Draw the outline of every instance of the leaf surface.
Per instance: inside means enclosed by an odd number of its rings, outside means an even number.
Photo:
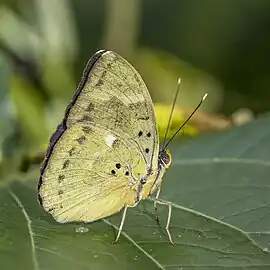
[[[124,230],[117,244],[111,244],[115,236],[115,229],[120,222],[121,214],[90,224],[57,224],[39,205],[36,198],[36,185],[39,174],[29,176],[28,181],[14,181],[0,187],[0,269],[33,269],[37,270],[52,269],[111,269],[197,269],[201,270],[214,269],[270,269],[269,238],[270,234],[269,229],[270,220],[269,209],[270,198],[269,194],[270,156],[270,117],[266,116],[247,125],[214,135],[207,135],[172,145],[173,164],[165,175],[160,198],[172,201],[173,205],[171,231],[176,246],[169,245],[165,229],[168,207],[159,205],[160,226],[156,225],[152,201],[148,200],[139,204],[137,207],[128,209]]]

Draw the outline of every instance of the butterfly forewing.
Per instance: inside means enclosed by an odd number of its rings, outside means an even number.
[[[134,140],[138,147],[142,152],[145,158],[146,162],[150,164],[153,155],[158,145],[158,139],[153,106],[149,93],[143,81],[138,73],[128,62],[118,55],[109,51],[101,55],[99,59],[94,65],[88,76],[87,81],[76,102],[72,107],[69,115],[67,119],[67,125],[71,125],[75,122],[89,122],[90,125],[100,125],[109,130],[111,130],[127,139]]]

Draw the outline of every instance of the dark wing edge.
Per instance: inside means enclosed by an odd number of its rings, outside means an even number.
[[[83,74],[79,84],[69,104],[66,109],[64,117],[62,121],[58,126],[56,130],[52,135],[49,141],[49,145],[47,149],[43,163],[41,166],[40,170],[41,176],[40,176],[37,188],[38,192],[38,200],[41,205],[42,205],[42,199],[39,193],[39,191],[43,181],[43,174],[48,164],[49,159],[51,155],[56,144],[63,134],[67,128],[66,123],[68,117],[71,109],[73,107],[82,91],[84,87],[88,80],[89,75],[92,69],[95,64],[103,54],[107,52],[107,50],[99,50],[91,57],[86,66],[83,72]]]

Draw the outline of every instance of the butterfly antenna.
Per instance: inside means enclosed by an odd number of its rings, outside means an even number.
[[[168,133],[171,122],[172,117],[174,109],[177,99],[180,87],[181,82],[181,78],[178,79],[177,87],[174,99],[172,104],[172,108],[171,109],[169,118],[166,130],[164,139],[162,144],[162,148],[160,149],[165,149],[164,146],[166,142],[166,140]]]
[[[162,150],[165,150],[168,146],[169,144],[174,138],[181,130],[191,118],[200,107],[205,100],[208,95],[207,92],[200,101],[196,108],[193,111],[189,116],[179,128],[163,147]]]

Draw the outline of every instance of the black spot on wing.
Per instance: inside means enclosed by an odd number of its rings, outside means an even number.
[[[150,117],[148,116],[144,116],[146,117],[138,117],[138,120],[149,120]]]
[[[101,78],[101,80],[104,79],[104,77],[106,76],[107,73],[107,70],[104,71],[104,72],[103,71],[100,78]],[[98,86],[97,84],[96,86]],[[108,67],[109,65],[107,67]],[[97,83],[98,84],[98,83]]]
[[[121,164],[120,163],[116,163],[116,168],[119,169],[121,168]]]
[[[75,147],[72,147],[68,152],[70,157],[71,156],[75,153]]]
[[[91,101],[86,109],[87,112],[91,112],[94,108],[94,105]]]
[[[43,174],[48,164],[51,155],[56,144],[63,134],[67,127],[66,122],[67,124],[67,119],[70,113],[71,108],[73,107],[81,93],[89,77],[89,75],[95,64],[106,51],[107,50],[100,50],[93,55],[88,62],[85,69],[84,70],[82,78],[72,99],[65,112],[65,115],[63,119],[61,124],[59,125],[58,126],[56,130],[51,137],[49,143],[49,147],[48,147],[46,152],[44,161],[40,169],[41,174],[37,188],[38,190],[38,199],[41,205],[42,205],[42,199],[39,193],[39,191],[43,181]]]
[[[88,134],[92,132],[93,130],[88,126],[83,126],[82,129],[85,134]]]
[[[60,183],[64,180],[65,176],[63,175],[59,175],[58,178],[58,182]]]
[[[69,165],[70,164],[70,160],[66,160],[63,164],[63,165],[62,169],[66,169]]]
[[[103,80],[101,79],[99,79],[96,85],[98,87],[102,85],[103,85]],[[103,77],[106,75],[103,73],[104,74]]]
[[[82,115],[84,116],[80,119],[76,121],[79,123],[90,122],[92,121],[92,118],[88,115]]]
[[[78,139],[76,139],[79,144],[82,144],[86,139],[86,137],[84,136],[79,137]]]

